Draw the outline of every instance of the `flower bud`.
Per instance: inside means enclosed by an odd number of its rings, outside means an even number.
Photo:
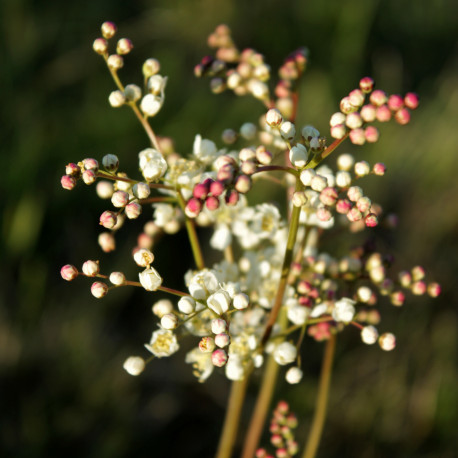
[[[105,296],[108,292],[108,285],[102,282],[94,282],[91,287],[91,292],[93,296],[97,298],[101,298]]]
[[[213,334],[220,334],[225,332],[227,328],[227,324],[225,320],[221,319],[213,319],[211,322],[211,329]]]
[[[111,106],[115,108],[122,106],[125,103],[126,99],[125,95],[119,90],[118,90],[111,92],[108,99]]]
[[[370,345],[375,344],[373,343],[377,342],[378,337],[378,333],[377,329],[373,326],[369,325],[370,326],[365,326],[361,331],[361,338],[363,342],[364,343]]]
[[[119,160],[117,156],[112,154],[108,154],[103,157],[102,162],[103,165],[105,169],[109,172],[116,172],[119,166]]]
[[[104,232],[98,235],[98,243],[102,250],[106,253],[110,252],[115,250],[116,245],[115,244],[115,239],[112,233],[108,232]]]
[[[63,175],[61,179],[61,184],[64,189],[68,190],[72,190],[76,185],[77,180],[76,179],[75,177],[67,175]]]
[[[404,102],[402,97],[400,95],[394,94],[389,96],[387,104],[390,110],[394,112],[398,111],[399,110],[404,106]]]
[[[354,113],[350,113],[346,116],[346,120],[345,122],[346,126],[350,128],[351,129],[356,129],[362,126],[363,121],[360,114],[357,112],[352,112]]]
[[[136,376],[143,372],[143,371],[145,367],[145,361],[140,357],[136,356],[132,356],[128,358],[127,358],[123,365],[123,367],[129,375]]]
[[[139,199],[145,199],[149,197],[150,193],[150,188],[148,184],[143,182],[138,182],[140,183],[137,183],[133,186],[132,191],[135,197]]]
[[[154,268],[150,267],[139,274],[139,279],[141,284],[145,290],[150,291],[155,291],[159,288],[162,283],[162,279],[158,272]]]
[[[112,229],[116,226],[117,220],[117,214],[111,211],[104,211],[100,217],[100,225],[108,229]]]
[[[121,272],[112,272],[109,277],[109,279],[112,284],[116,286],[120,286],[124,284],[126,280],[125,275]]]
[[[102,34],[104,38],[108,39],[112,38],[115,34],[117,30],[116,26],[113,22],[107,21],[102,24],[101,29]]]
[[[289,342],[282,342],[276,346],[273,352],[273,356],[278,365],[286,365],[292,363],[296,358],[297,354],[297,350],[295,346]]]
[[[349,93],[349,98],[350,104],[354,106],[355,107],[361,107],[364,102],[365,97],[363,91],[359,89],[355,89]]]
[[[332,316],[335,321],[340,322],[349,323],[353,318],[355,314],[355,309],[354,307],[355,301],[352,300],[346,297],[344,297],[334,303],[334,308],[332,312]]]
[[[96,172],[95,174],[94,170],[85,170],[82,174],[82,178],[85,184],[89,185],[94,183],[96,180]]]
[[[129,194],[123,191],[117,191],[115,192],[114,192],[111,198],[112,205],[113,204],[116,208],[120,208],[124,207],[128,204],[129,200]]]
[[[391,118],[392,114],[387,105],[381,105],[383,106],[379,106],[376,110],[376,119],[380,122],[388,122]]]
[[[286,373],[285,377],[286,381],[290,384],[296,384],[300,382],[303,376],[303,371],[298,367],[290,367]]]
[[[170,314],[173,310],[173,305],[171,301],[167,299],[162,299],[153,304],[152,309],[153,314],[161,318],[166,314]]]
[[[153,58],[148,58],[144,63],[142,67],[142,71],[145,78],[148,78],[156,74],[160,71],[160,63],[157,59]]]
[[[127,101],[134,102],[138,101],[141,97],[142,96],[142,92],[141,88],[137,85],[133,84],[129,84],[125,86],[124,93],[125,97]]]
[[[244,123],[240,128],[240,135],[246,140],[253,140],[256,136],[257,129],[254,123]]]
[[[370,77],[365,77],[361,79],[359,83],[360,89],[364,92],[362,93],[367,93],[371,92],[374,86],[374,80]]]
[[[234,308],[238,310],[242,310],[248,307],[249,305],[249,296],[244,293],[238,293],[234,295],[233,300],[233,304]]]
[[[387,102],[388,98],[385,92],[381,90],[375,90],[371,93],[370,98],[370,102],[374,105],[378,107],[382,106],[383,105]]]
[[[315,175],[312,179],[310,184],[311,188],[315,191],[320,192],[325,189],[328,183],[326,178],[323,176],[319,175]]]
[[[379,132],[377,128],[373,126],[367,126],[364,131],[365,137],[367,142],[372,143],[374,143],[378,141],[379,137]]]
[[[194,299],[188,296],[183,296],[185,297],[180,298],[177,305],[180,312],[187,315],[193,313],[196,307],[196,303]]]
[[[123,59],[120,55],[116,54],[112,54],[114,55],[110,55],[107,59],[107,64],[110,69],[114,71],[116,71],[122,68],[124,63]]]
[[[215,341],[215,343],[218,347],[223,348],[229,345],[230,341],[230,337],[228,334],[224,333],[219,333],[221,334],[217,334],[214,339]]]
[[[142,99],[140,105],[141,110],[146,116],[151,117],[156,115],[160,110],[162,106],[162,99],[157,96],[153,94],[146,94]]]
[[[378,342],[381,349],[385,351],[390,351],[394,349],[396,345],[396,340],[395,336],[391,333],[384,333],[378,338]]]
[[[198,346],[199,346],[200,351],[204,353],[208,353],[212,352],[215,348],[215,342],[213,338],[208,336],[206,336],[201,339]]]
[[[395,113],[394,117],[396,121],[397,122],[402,125],[408,124],[410,120],[410,113],[408,109],[407,108],[403,108],[401,109]]]
[[[292,147],[290,150],[289,154],[289,158],[291,162],[294,167],[301,168],[305,167],[306,164],[308,159],[308,154],[307,150],[305,146],[299,143],[297,145]]]
[[[281,114],[277,109],[273,108],[271,110],[270,108],[266,114],[266,122],[269,126],[273,127],[277,127],[281,125],[283,121],[282,115]]]
[[[385,164],[381,163],[375,163],[372,170],[374,174],[378,176],[382,176],[384,175],[386,171],[386,167]]]
[[[170,330],[176,329],[176,328],[178,324],[178,318],[175,314],[171,313],[170,313],[163,315],[161,319],[161,327],[165,329]]]
[[[212,354],[211,359],[214,366],[218,367],[222,367],[226,365],[228,358],[227,354],[224,350],[220,349],[216,349]]]
[[[185,207],[185,213],[189,218],[193,218],[197,217],[202,209],[202,204],[201,200],[198,199],[193,197],[187,203]]]
[[[354,144],[357,145],[363,145],[366,141],[364,129],[360,128],[355,128],[357,129],[352,129],[349,134],[350,141]]]
[[[142,206],[137,202],[131,202],[125,206],[125,215],[130,219],[135,219],[139,217],[142,212]]]
[[[140,249],[135,252],[133,256],[134,260],[138,266],[143,267],[147,267],[151,265],[154,260],[154,254],[150,251],[146,249]]]
[[[114,190],[111,182],[104,180],[102,180],[97,183],[96,190],[98,197],[105,199],[111,198],[112,195]]]
[[[71,281],[77,277],[78,275],[78,270],[73,265],[67,264],[61,268],[61,275],[63,279],[67,281]]]
[[[297,207],[301,207],[307,203],[307,198],[305,192],[301,191],[296,191],[295,193],[294,191],[292,198],[292,202],[293,206]]]
[[[294,139],[296,132],[295,125],[292,123],[288,121],[281,123],[280,132],[281,136],[286,140],[290,141]]]
[[[259,162],[260,164],[265,165],[269,165],[272,161],[273,156],[271,152],[267,150],[266,149],[263,145],[260,145],[256,150],[256,158]]]
[[[133,44],[131,40],[126,38],[121,38],[117,43],[117,45],[116,50],[117,54],[124,55],[128,54],[133,48]]]
[[[239,175],[236,180],[234,186],[237,191],[243,194],[247,193],[251,188],[252,183],[250,177],[246,175]]]
[[[413,93],[407,93],[404,98],[404,102],[407,108],[408,108],[413,110],[417,108],[419,104],[419,98],[417,94]]]
[[[85,262],[84,261],[82,268],[84,275],[91,277],[98,275],[100,271],[99,265],[98,261],[95,261],[89,260]]]
[[[103,38],[98,38],[94,40],[93,45],[93,50],[98,54],[103,55],[107,53],[108,49],[108,41]]]
[[[330,119],[330,126],[333,127],[338,126],[336,125],[341,125],[345,124],[346,119],[346,115],[340,112],[337,112],[333,114]]]
[[[344,125],[342,124],[337,124],[339,125],[332,126],[331,129],[331,136],[336,139],[341,139],[345,136],[346,132],[346,129]]]
[[[376,114],[377,110],[375,106],[371,104],[367,104],[369,105],[364,105],[361,109],[360,113],[362,118],[364,122],[371,122],[375,121],[376,117]]]
[[[234,189],[233,189],[226,192],[225,199],[226,204],[230,206],[236,205],[239,199],[239,193]]]

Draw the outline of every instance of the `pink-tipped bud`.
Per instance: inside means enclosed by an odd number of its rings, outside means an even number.
[[[403,99],[400,95],[394,94],[389,97],[388,100],[387,104],[391,111],[395,112],[404,107],[404,101]]]
[[[356,129],[362,126],[363,121],[360,114],[357,112],[352,112],[354,113],[349,113],[346,117],[346,125],[351,129]]]
[[[114,192],[111,198],[111,202],[115,207],[120,208],[125,207],[129,201],[129,197],[130,197],[128,193],[123,191],[118,191]]]
[[[381,122],[387,122],[390,120],[392,115],[390,110],[387,105],[382,105],[377,108],[376,113],[376,119]]]
[[[92,170],[96,173],[99,169],[99,165],[98,161],[92,158],[87,158],[82,161],[83,162],[83,166],[85,170]]]
[[[408,109],[407,108],[403,108],[396,112],[394,116],[395,120],[401,125],[405,125],[409,123],[410,119],[410,113]]]
[[[350,210],[352,207],[352,205],[349,200],[345,199],[339,199],[336,204],[336,211],[341,214],[347,214]]]
[[[276,452],[276,458],[286,458],[290,457],[290,454],[289,454],[287,449],[285,448],[278,448]]]
[[[371,93],[370,98],[370,102],[374,105],[378,107],[381,106],[387,102],[388,98],[385,92],[381,90],[376,90]]]
[[[218,347],[223,348],[229,345],[230,341],[230,336],[226,333],[220,333],[215,336],[215,343]]]
[[[338,124],[336,125],[331,127],[330,132],[331,130],[331,136],[336,139],[340,139],[344,137],[346,133],[346,129],[344,125],[342,124]]]
[[[263,145],[260,145],[256,150],[256,158],[259,162],[260,164],[265,165],[269,165],[272,161],[273,156],[271,152],[267,150],[266,149]]]
[[[104,211],[100,217],[100,225],[108,229],[112,229],[116,226],[117,222],[117,214],[111,211]]]
[[[98,261],[89,260],[85,262],[84,261],[82,268],[84,275],[91,277],[98,275],[100,271],[99,265]]]
[[[321,221],[325,222],[331,220],[332,216],[331,212],[327,209],[323,207],[319,208],[318,207],[316,214],[319,221]]]
[[[386,168],[385,164],[381,163],[376,163],[375,165],[374,163],[373,170],[372,168],[374,174],[378,176],[383,176],[386,172]]]
[[[363,213],[365,213],[370,210],[371,206],[371,202],[370,198],[364,196],[360,198],[359,198],[356,203],[356,207]]]
[[[413,283],[411,287],[411,290],[414,295],[422,295],[427,291],[427,287],[425,282],[423,281],[417,281]]]
[[[205,200],[205,204],[209,211],[214,211],[219,208],[220,203],[218,198],[213,196],[210,196]]]
[[[205,353],[209,353],[213,351],[215,348],[215,342],[213,338],[208,336],[202,338],[199,343],[198,346],[201,352]]]
[[[363,192],[361,188],[358,186],[352,186],[348,189],[347,194],[347,195],[350,201],[356,202],[357,200],[363,196]]]
[[[330,206],[334,205],[336,202],[338,197],[338,193],[336,189],[332,187],[326,187],[321,191],[320,196],[320,201],[324,204]]]
[[[197,217],[202,209],[202,201],[198,199],[193,197],[188,201],[186,205],[185,210],[186,215],[190,218],[194,218]]]
[[[213,196],[217,197],[221,195],[224,191],[225,187],[223,182],[219,181],[215,181],[210,184],[210,192],[212,195]]]
[[[134,48],[133,44],[131,40],[126,38],[121,38],[117,43],[117,45],[116,50],[117,54],[124,55],[128,54]]]
[[[362,219],[362,215],[360,211],[355,207],[353,207],[346,215],[349,221],[354,222],[358,221]]]
[[[252,183],[250,177],[246,175],[239,175],[237,178],[234,186],[237,191],[243,194],[247,193],[251,188]]]
[[[350,131],[349,136],[350,139],[353,144],[359,145],[363,145],[366,141],[364,128],[363,130],[362,128],[357,128]]]
[[[373,126],[367,126],[364,131],[365,137],[367,142],[372,143],[374,143],[378,141],[379,137],[379,132],[377,128]]]
[[[243,161],[240,168],[242,173],[243,173],[246,175],[251,175],[255,173],[257,168],[256,164],[255,162],[251,160],[246,160],[248,161]]]
[[[91,293],[94,297],[99,298],[105,297],[108,292],[108,285],[102,282],[94,282],[91,287]]]
[[[135,219],[139,217],[142,212],[142,206],[137,202],[130,202],[125,208],[125,215],[126,215],[128,219]]]
[[[375,83],[374,84],[374,80],[370,77],[364,77],[360,80],[359,85],[360,89],[365,93],[368,93],[372,91]]]
[[[411,270],[413,280],[416,281],[424,279],[426,274],[425,269],[421,266],[416,266],[412,268],[412,272]]]
[[[354,106],[355,107],[361,107],[364,102],[365,97],[363,91],[359,89],[355,89],[349,93],[349,98],[350,104]]]
[[[115,34],[117,30],[116,26],[113,22],[107,21],[102,24],[101,29],[102,34],[104,38],[108,39],[112,38]]]
[[[271,437],[271,443],[276,447],[281,447],[283,443],[283,439],[281,435],[279,434],[273,434]]]
[[[436,283],[430,283],[427,287],[427,291],[429,296],[434,298],[439,296],[441,292],[441,288],[440,284]]]
[[[107,253],[115,250],[116,246],[115,239],[112,233],[106,232],[102,232],[104,233],[99,234],[98,241],[99,245],[104,252]]]
[[[256,450],[255,454],[255,458],[267,458],[267,451],[265,449],[261,448],[260,448]]]
[[[367,227],[374,227],[378,225],[378,220],[377,216],[373,213],[369,213],[365,218],[365,223]]]
[[[225,196],[225,201],[227,205],[231,206],[236,205],[239,199],[239,194],[235,189],[228,191]]]
[[[81,170],[79,166],[77,164],[73,163],[68,163],[65,170],[66,174],[77,178],[81,175]]]
[[[98,38],[94,40],[93,45],[93,49],[97,54],[102,55],[106,54],[108,50],[108,43],[106,39],[102,38]]]
[[[226,351],[222,349],[217,349],[212,353],[211,357],[212,363],[214,366],[221,367],[225,366],[227,362],[228,358]]]
[[[363,121],[368,122],[373,122],[376,118],[376,108],[375,106],[371,104],[367,104],[362,107],[360,113],[363,120]]]
[[[64,189],[68,190],[72,190],[76,185],[77,180],[76,179],[75,177],[67,175],[63,175],[61,179],[61,184]]]
[[[233,166],[229,164],[227,164],[218,169],[217,173],[217,177],[218,181],[229,182],[233,181],[235,171]]]
[[[193,196],[198,199],[205,199],[209,193],[210,183],[199,183],[194,186],[193,191]]]
[[[405,301],[405,294],[401,291],[395,291],[390,294],[390,300],[392,304],[393,305],[399,307],[403,305]]]
[[[357,110],[357,108],[352,105],[350,101],[350,99],[348,96],[341,99],[340,106],[340,111],[345,114],[349,114]]]
[[[61,275],[63,279],[67,281],[71,281],[77,277],[78,275],[78,271],[75,266],[68,264],[61,268]]]
[[[92,169],[90,170],[85,170],[82,174],[82,178],[85,184],[89,185],[94,183],[96,180],[96,173]]]
[[[413,110],[417,108],[419,104],[419,98],[417,94],[413,93],[407,93],[404,98],[404,102],[405,104],[408,108]]]
[[[271,110],[270,108],[266,114],[266,122],[269,126],[274,127],[280,126],[283,121],[283,119],[281,113],[276,109],[272,108]]]

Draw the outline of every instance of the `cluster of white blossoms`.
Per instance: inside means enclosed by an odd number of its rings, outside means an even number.
[[[397,341],[389,331],[379,335],[380,313],[375,305],[384,296],[396,307],[405,302],[405,291],[437,297],[441,289],[437,283],[425,283],[425,270],[418,266],[390,278],[391,259],[365,244],[340,257],[320,251],[320,238],[323,232],[342,228],[351,233],[378,226],[383,210],[364,193],[359,180],[369,175],[384,176],[385,166],[356,160],[349,154],[338,155],[336,171],[321,162],[348,136],[356,144],[378,140],[378,132],[371,124],[374,120],[387,121],[393,112],[397,122],[404,123],[419,102],[413,94],[389,97],[381,91],[373,91],[373,80],[366,78],[341,102],[341,111],[331,117],[331,136],[337,139],[330,145],[312,124],[296,129],[294,88],[307,63],[307,52],[303,48],[289,55],[279,71],[280,79],[271,98],[268,86],[270,71],[262,56],[251,49],[238,51],[226,26],[220,26],[211,37],[210,44],[217,49],[217,58],[206,57],[196,68],[198,76],[210,76],[213,91],[218,93],[227,88],[239,95],[251,94],[265,104],[266,112],[258,125],[244,122],[238,131],[226,129],[222,136],[224,147],[197,134],[186,155],[177,154],[171,139],[156,137],[148,122],[162,108],[167,79],[159,74],[160,64],[156,59],[147,59],[142,67],[145,89],[132,84],[123,87],[117,73],[133,46],[127,38],[118,40],[115,54],[108,54],[109,40],[117,33],[114,24],[106,22],[102,27],[102,37],[94,41],[94,51],[103,56],[118,87],[109,97],[112,107],[129,106],[140,120],[152,144],[138,154],[141,179],[136,180],[119,171],[119,159],[111,153],[102,158],[102,167],[92,158],[68,164],[61,182],[65,189],[72,190],[80,179],[87,185],[97,182],[96,191],[99,197],[111,201],[113,208],[102,213],[98,221],[107,230],[99,235],[99,244],[105,253],[116,248],[115,235],[126,221],[147,214],[148,218],[133,250],[133,260],[141,270],[136,281],[129,281],[123,272],[101,273],[99,261],[87,260],[79,271],[74,265],[65,265],[60,272],[67,281],[83,276],[95,279],[90,289],[94,297],[101,298],[118,287],[135,286],[150,292],[160,291],[180,298],[175,300],[161,299],[153,304],[154,330],[146,348],[155,358],[169,357],[179,351],[179,340],[186,335],[195,336],[195,347],[184,356],[199,381],[205,381],[216,368],[223,368],[228,380],[242,380],[252,369],[262,366],[266,352],[281,366],[288,366],[285,377],[289,384],[301,381],[300,348],[305,331],[316,341],[326,340],[350,326],[359,330],[363,342],[369,345],[376,343],[385,351],[393,350]],[[186,292],[165,287],[163,278],[153,265],[153,246],[163,233],[174,234],[185,225],[197,267],[185,273]],[[267,176],[288,188],[288,204],[284,216],[280,206],[266,202],[251,206],[247,196],[254,184]],[[195,226],[212,228],[209,245],[224,254],[224,259],[210,268],[205,266]],[[123,365],[128,374],[138,375],[145,369],[146,361],[142,356],[129,356]],[[281,172],[287,177],[281,181],[272,177],[271,172]],[[395,221],[388,217],[383,222],[391,228]],[[364,105],[366,94],[370,94],[368,104]]]

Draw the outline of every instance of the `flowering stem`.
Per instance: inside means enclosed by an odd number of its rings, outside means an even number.
[[[194,222],[185,213],[185,223],[193,254],[197,269],[202,270],[205,266],[201,249],[197,235]],[[177,195],[180,206],[184,213],[185,203],[180,191],[177,191]]]
[[[220,439],[217,452],[215,456],[217,458],[230,458],[234,444],[239,424],[240,416],[247,386],[248,384],[249,376],[247,373],[245,377],[242,381],[233,381],[232,384],[224,422],[223,430]]]
[[[261,342],[262,347],[265,345],[270,336],[273,327],[276,321],[282,304],[283,298],[287,283],[293,256],[293,251],[296,240],[297,233],[299,225],[299,218],[301,210],[301,207],[296,207],[294,206],[292,211],[288,236],[286,249],[282,269],[281,276],[274,305],[270,313]],[[298,179],[296,182],[296,191],[302,190],[302,184]]]
[[[253,175],[257,173],[268,171],[281,171],[292,174],[293,175],[297,177],[299,174],[296,170],[290,167],[281,166],[277,165],[268,165],[266,166],[258,167],[254,173],[251,175]]]
[[[336,341],[336,336],[334,333],[327,342],[326,344],[319,384],[315,410],[311,428],[303,456],[303,458],[314,458],[318,448],[321,437],[326,416],[327,404],[331,377],[332,365],[335,351]]]

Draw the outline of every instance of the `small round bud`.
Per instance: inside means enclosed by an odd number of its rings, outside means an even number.
[[[330,126],[333,127],[338,125],[345,124],[346,120],[346,115],[340,112],[337,112],[333,114],[330,119]]]
[[[116,53],[120,55],[125,55],[129,53],[134,48],[133,44],[131,40],[126,38],[122,38],[117,42]]]
[[[91,292],[93,296],[97,298],[101,298],[105,296],[108,292],[108,285],[102,282],[94,282],[91,287]]]
[[[366,141],[364,129],[361,128],[357,128],[350,131],[349,136],[351,142],[356,145],[363,145]]]
[[[99,245],[103,251],[107,253],[115,250],[116,246],[115,241],[115,239],[112,233],[106,232],[104,232],[100,234],[99,233],[98,240]]]
[[[429,296],[434,298],[439,296],[441,292],[441,288],[440,284],[436,283],[430,283],[427,287],[427,291]]]
[[[213,334],[220,334],[225,332],[227,328],[227,324],[225,320],[221,319],[213,319],[211,322],[211,329]]]
[[[96,181],[97,177],[96,176],[96,172],[93,170],[85,170],[82,174],[82,179],[84,183],[88,185],[92,184]]]
[[[143,358],[136,356],[132,356],[128,358],[127,358],[123,365],[123,367],[129,375],[136,376],[143,372],[143,371],[145,367],[145,362]]]
[[[386,167],[385,164],[381,163],[375,163],[372,170],[374,174],[378,176],[382,176],[384,175],[386,171]]]
[[[126,215],[128,219],[135,219],[139,217],[142,212],[142,206],[137,202],[131,202],[125,206],[125,215]]]
[[[150,291],[155,291],[159,288],[162,283],[163,279],[156,270],[152,267],[151,267],[144,270],[143,272],[139,273],[139,279],[142,286],[145,290]]]
[[[361,188],[358,186],[353,186],[349,188],[347,192],[347,195],[350,201],[356,202],[357,200],[363,196],[363,192]]]
[[[210,196],[205,199],[205,206],[206,206],[208,210],[213,211],[217,210],[219,208],[220,204],[218,197]]]
[[[108,154],[103,157],[102,162],[103,165],[105,169],[109,172],[116,172],[119,166],[119,160],[117,156],[113,154]]]
[[[202,209],[202,204],[201,200],[198,199],[193,197],[187,203],[185,209],[185,213],[189,218],[193,218],[197,217]]]
[[[282,124],[283,120],[281,113],[276,109],[272,108],[271,110],[270,108],[266,114],[266,122],[269,126],[274,127],[280,126]]]
[[[361,338],[363,342],[364,343],[370,345],[375,344],[373,343],[377,342],[378,337],[378,333],[377,329],[373,326],[369,325],[370,326],[365,326],[361,331]]]
[[[365,97],[363,91],[359,89],[355,89],[349,93],[349,98],[350,104],[354,106],[359,108],[364,102]]]
[[[221,195],[224,191],[225,187],[223,182],[219,181],[215,181],[211,183],[210,184],[210,192],[212,195],[213,196],[217,197]]]
[[[125,86],[124,93],[125,97],[127,101],[135,102],[139,100],[142,96],[142,92],[141,88],[137,85],[133,84],[129,84]]]
[[[215,348],[215,342],[213,338],[208,336],[206,336],[201,339],[198,346],[199,346],[200,351],[204,353],[208,353],[212,352]]]
[[[107,53],[108,49],[108,41],[103,38],[97,38],[93,43],[93,50],[98,54],[103,55]]]
[[[256,136],[257,129],[254,123],[244,123],[240,128],[240,134],[244,139],[249,140],[253,140]]]
[[[212,353],[211,358],[213,365],[217,367],[222,367],[226,365],[228,358],[227,353],[222,349],[217,349]]]
[[[220,333],[215,336],[215,343],[218,347],[223,348],[229,345],[230,341],[230,337],[228,334],[224,333]]]
[[[273,156],[271,152],[267,150],[266,149],[265,147],[261,145],[256,150],[256,158],[259,162],[260,164],[265,165],[269,165],[272,161]]]
[[[378,338],[378,342],[381,349],[385,351],[390,351],[394,349],[396,345],[396,340],[395,336],[391,333],[384,333]]]
[[[399,95],[394,94],[389,96],[387,104],[391,111],[395,112],[402,108],[404,104],[403,98]]]
[[[378,219],[377,215],[373,213],[369,213],[365,218],[365,225],[368,227],[376,227],[378,224]]]
[[[376,90],[371,93],[370,98],[370,102],[374,105],[378,107],[379,107],[387,103],[388,98],[385,92],[381,90]]]
[[[358,288],[357,293],[358,300],[364,303],[368,303],[370,300],[372,296],[372,291],[369,287],[365,286],[362,286]]]
[[[249,305],[249,296],[244,293],[238,293],[234,295],[233,300],[233,304],[234,308],[238,310],[242,310],[248,307]]]
[[[167,314],[170,314],[173,310],[173,305],[171,301],[167,299],[163,299],[158,301],[152,306],[152,310],[153,314],[161,318]]]
[[[378,141],[379,137],[379,132],[377,128],[373,126],[367,126],[364,131],[365,137],[367,142],[372,143],[374,143]]]
[[[346,215],[349,221],[354,222],[358,221],[362,219],[362,215],[360,211],[355,207],[351,208]]]
[[[408,109],[407,108],[403,108],[401,109],[395,113],[394,117],[396,121],[397,122],[402,125],[408,124],[410,120],[410,113]]]
[[[252,184],[251,179],[249,176],[245,175],[239,175],[237,178],[234,186],[237,191],[243,194],[247,193],[251,188]]]
[[[299,168],[304,168],[307,163],[307,161],[309,156],[307,150],[305,146],[299,143],[298,144],[294,146],[290,149],[289,156],[290,161],[293,166]]]
[[[297,207],[301,207],[307,203],[307,198],[305,192],[301,191],[296,191],[295,193],[294,191],[292,198],[292,202],[293,206]]]
[[[236,205],[239,199],[239,193],[234,189],[229,191],[228,191],[225,196],[225,201],[227,205],[231,206]]]
[[[162,106],[162,100],[157,96],[153,94],[147,94],[141,99],[140,107],[143,113],[147,116],[151,117],[156,115],[160,110]]]
[[[119,208],[125,207],[128,203],[130,198],[129,194],[123,191],[117,191],[113,193],[111,200],[112,204],[116,207]]]
[[[423,281],[415,281],[411,286],[411,290],[414,295],[422,295],[427,291],[427,287],[425,282]]]
[[[132,191],[135,197],[139,199],[145,199],[149,196],[151,191],[149,186],[148,184],[143,182],[138,182],[140,183],[137,183],[133,186]]]
[[[177,306],[178,306],[178,310],[182,313],[188,315],[194,312],[196,305],[195,300],[189,296],[185,296],[179,299]]]
[[[109,277],[110,282],[114,285],[117,286],[123,285],[124,284],[126,280],[125,275],[121,272],[112,272]]]
[[[392,114],[390,110],[387,105],[381,105],[383,106],[379,106],[376,110],[376,119],[380,122],[387,122],[391,120]]]
[[[142,67],[142,71],[145,78],[148,78],[156,74],[160,71],[160,62],[156,59],[152,58],[148,58],[144,63]]]
[[[84,170],[92,170],[96,172],[98,171],[99,167],[98,161],[92,158],[87,158],[82,161]]]
[[[336,173],[336,177],[335,181],[337,186],[343,188],[349,187],[351,185],[352,179],[351,174],[346,171],[341,170]]]
[[[354,167],[355,173],[356,175],[360,177],[368,175],[370,172],[370,167],[368,163],[369,162],[363,161],[359,161],[361,162],[357,162]]]
[[[367,93],[371,92],[374,86],[374,80],[370,77],[365,77],[360,80],[359,85],[360,89],[365,93]]]
[[[352,167],[354,163],[354,157],[350,154],[341,154],[337,159],[337,165],[339,169],[340,170],[345,171],[349,171]]]
[[[110,69],[116,71],[122,68],[124,64],[123,58],[120,55],[116,54],[112,54],[114,55],[110,55],[107,59],[107,64]]]
[[[84,275],[91,277],[98,275],[100,271],[99,265],[98,261],[95,261],[89,260],[85,262],[84,261],[82,268]]]
[[[178,324],[178,318],[175,314],[171,313],[170,313],[163,315],[161,319],[161,324],[162,328],[169,330],[171,330],[176,329],[176,328]]]
[[[336,139],[341,139],[345,136],[346,132],[346,129],[344,124],[337,124],[339,125],[332,126],[331,129],[331,136]]]
[[[117,219],[117,214],[111,211],[104,211],[100,217],[100,225],[108,229],[113,229],[116,225],[118,218]]]
[[[63,175],[61,179],[61,184],[64,189],[68,190],[72,190],[76,185],[77,180],[75,177],[67,175]]]
[[[407,93],[404,98],[404,103],[406,106],[408,108],[413,110],[417,108],[419,104],[419,98],[417,94],[413,93]]]
[[[78,271],[75,266],[68,264],[61,268],[61,275],[63,279],[67,281],[71,281],[77,277],[78,275]]]
[[[335,204],[337,200],[338,196],[338,193],[336,189],[332,187],[325,187],[320,193],[320,201],[325,205],[331,206]]]
[[[232,144],[236,142],[238,138],[238,135],[236,131],[232,129],[225,129],[222,134],[222,140],[224,143],[229,145]]]
[[[283,139],[290,141],[293,140],[296,134],[296,130],[294,124],[288,121],[281,123],[280,129],[280,133]]]
[[[96,188],[96,192],[99,197],[103,199],[108,199],[109,197],[110,199],[113,194],[114,189],[112,183],[108,181],[104,180],[98,182]]]
[[[107,21],[102,24],[101,29],[102,34],[104,38],[108,39],[112,38],[115,34],[117,30],[116,26],[113,22]]]
[[[126,100],[125,96],[121,91],[117,90],[112,92],[111,92],[108,99],[111,106],[115,108],[122,106],[125,102]]]
[[[361,109],[360,114],[361,112],[361,117],[364,122],[371,122],[375,121],[376,117],[376,108],[374,105],[368,104],[369,105],[364,105]]]
[[[320,192],[324,189],[325,189],[328,183],[326,178],[325,177],[320,175],[315,175],[311,180],[310,187],[315,191]]]
[[[286,373],[285,377],[286,381],[290,384],[296,384],[300,382],[303,376],[303,371],[298,367],[290,367]]]
[[[362,126],[363,122],[361,116],[358,112],[354,112],[349,114],[346,116],[346,125],[351,129],[356,129]]]

